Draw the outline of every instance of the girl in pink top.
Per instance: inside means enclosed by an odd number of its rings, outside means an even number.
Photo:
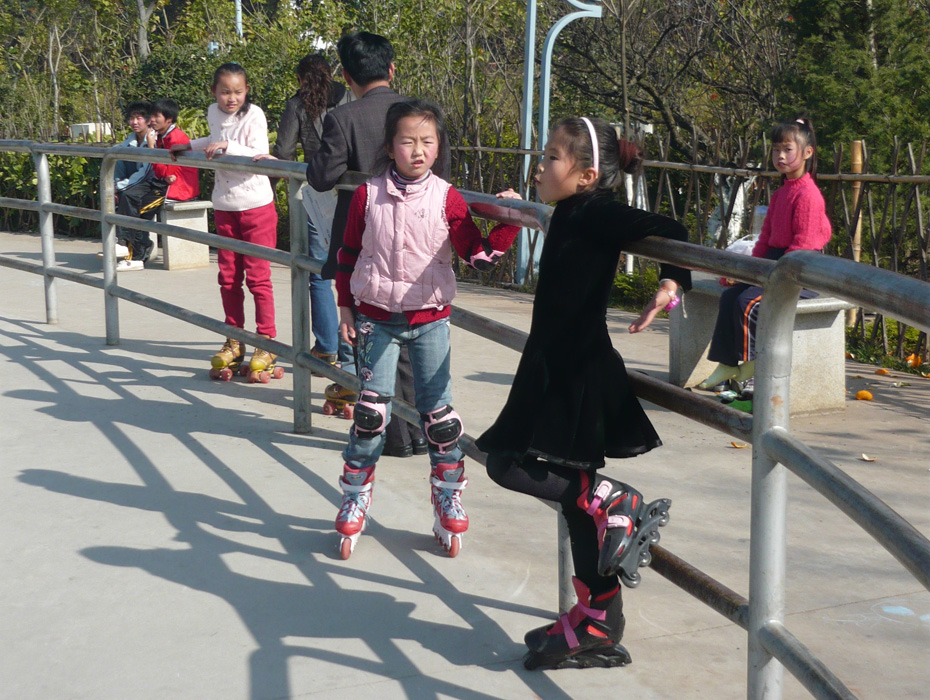
[[[772,132],[772,161],[775,168],[783,177],[783,184],[773,195],[764,221],[761,235],[752,252],[753,256],[776,260],[786,253],[796,250],[821,250],[829,241],[832,233],[822,194],[816,184],[816,142],[814,129],[809,119],[799,117],[791,121],[778,124]],[[697,386],[702,389],[709,389],[731,380],[742,383],[742,398],[751,400],[755,350],[755,327],[763,288],[742,283],[729,288],[721,296],[716,326],[708,354],[710,360],[718,362],[718,366],[709,377]],[[800,298],[812,298],[817,294],[803,289]]]
[[[211,90],[217,101],[208,108],[210,136],[194,140],[190,145],[191,150],[203,150],[209,159],[221,154],[252,157],[269,152],[268,128],[263,110],[251,103],[246,73],[238,63],[225,63],[215,71]],[[274,203],[274,193],[267,176],[217,169],[212,197],[217,235],[275,248],[278,219]],[[269,338],[276,337],[274,298],[269,261],[220,248],[218,252],[219,282],[226,323],[239,328],[245,327],[243,280],[254,298],[257,332]],[[211,360],[211,376],[228,380],[244,360],[245,344],[234,338],[227,338],[222,348]],[[275,368],[276,356],[257,347],[249,363],[249,380],[266,382],[283,374],[282,368]]]
[[[434,518],[433,533],[453,558],[457,555],[469,521],[460,500],[465,484],[463,452],[457,441],[463,430],[461,419],[451,405],[449,306],[457,290],[452,267],[453,247],[462,261],[480,270],[489,270],[510,247],[518,231],[517,227],[499,224],[483,239],[461,195],[447,182],[430,172],[446,137],[443,117],[438,107],[427,102],[414,100],[391,105],[386,118],[384,142],[386,157],[376,176],[357,189],[351,202],[343,243],[338,255],[336,281],[342,338],[355,346],[361,386],[339,481],[344,496],[335,523],[343,559],[349,557],[367,523],[376,465],[382,453],[395,385],[397,362],[401,347],[407,345],[413,373],[416,405],[427,442],[431,466],[430,482]],[[497,197],[519,197],[511,189]]]

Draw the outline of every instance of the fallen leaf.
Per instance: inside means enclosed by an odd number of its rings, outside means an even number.
[[[730,445],[734,448],[737,449],[743,449],[749,447],[750,445],[746,443],[739,443],[731,441]]]
[[[846,359],[851,359],[853,358],[853,354],[849,352],[846,352],[845,355]]]
[[[894,382],[893,385],[895,387],[899,387],[897,388],[909,386],[911,385],[907,382]]]
[[[871,401],[873,399],[873,395],[869,391],[865,390],[859,390],[856,395],[856,399],[859,400]]]
[[[911,354],[905,360],[908,367],[915,367],[919,365],[919,360],[915,354]]]
[[[865,453],[861,454],[861,460],[867,462],[874,462],[878,459],[876,458],[867,456]]]
[[[890,371],[886,369],[882,368],[875,371],[875,374],[880,375],[889,375]]]

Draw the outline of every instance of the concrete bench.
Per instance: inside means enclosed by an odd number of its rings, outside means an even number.
[[[210,263],[208,246],[172,236],[162,236],[162,254],[164,269],[174,270],[207,267]],[[208,212],[212,207],[212,202],[199,200],[179,201],[166,200],[158,215],[158,220],[162,223],[188,228],[204,232],[208,232]]]
[[[792,369],[790,381],[791,414],[844,410],[845,405],[845,334],[844,311],[852,306],[848,303],[834,298],[819,297],[799,301],[793,336]],[[706,358],[717,316],[720,297],[725,288],[719,285],[716,278],[711,279],[695,277],[693,289],[684,296],[683,302],[670,313],[669,357],[669,382],[683,387],[694,386],[710,375],[717,365]]]

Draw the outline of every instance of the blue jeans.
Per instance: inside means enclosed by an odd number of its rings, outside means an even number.
[[[309,288],[311,320],[311,329],[315,339],[314,348],[318,353],[336,355],[339,349],[338,328],[338,315],[331,280],[325,280],[317,273],[309,273]],[[329,240],[319,234],[311,219],[307,217],[307,223],[309,242],[309,255],[315,259],[325,261],[329,253]]]
[[[396,315],[398,320],[376,321],[360,314],[356,318],[357,350],[362,388],[385,398],[393,398],[400,349],[403,344],[408,347],[413,373],[417,409],[421,414],[431,412],[451,403],[450,355],[450,324],[448,318],[411,327],[401,313]],[[386,435],[383,431],[370,438],[358,439],[354,426],[349,433],[349,442],[343,454],[346,463],[351,467],[360,468],[376,464],[382,452]],[[465,455],[457,443],[443,455],[428,441],[429,458],[432,465],[458,463]],[[387,422],[391,420],[391,403],[385,404]]]

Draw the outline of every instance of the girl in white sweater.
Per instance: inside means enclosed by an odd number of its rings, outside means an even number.
[[[208,108],[210,136],[194,140],[190,145],[191,150],[203,150],[209,159],[221,154],[252,157],[269,152],[267,121],[262,110],[251,103],[246,73],[238,63],[224,63],[215,72],[211,90],[217,102]],[[267,176],[217,169],[212,197],[217,235],[275,248],[278,221],[274,203],[274,193]],[[274,300],[269,261],[221,249],[218,252],[219,282],[226,323],[239,328],[244,328],[244,280],[255,301],[257,333],[270,338],[276,337]],[[211,376],[228,380],[243,361],[246,346],[237,339],[228,337],[223,347],[211,360],[213,369]],[[275,355],[257,347],[249,363],[250,381],[266,382],[283,374],[283,370],[275,367]]]

